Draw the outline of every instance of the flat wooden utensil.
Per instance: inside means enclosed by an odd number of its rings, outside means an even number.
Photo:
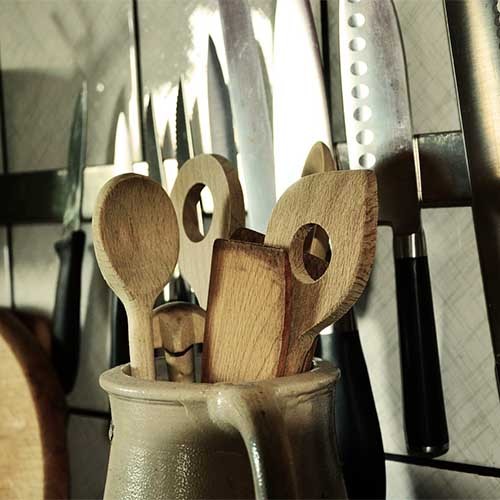
[[[154,347],[164,349],[169,376],[169,380],[179,382],[194,382],[194,359],[192,345],[203,343],[205,323],[205,311],[200,307],[194,304],[182,302],[173,302],[165,304],[154,309],[153,316]]]
[[[290,326],[291,274],[286,250],[248,242],[231,240],[216,240],[214,247],[210,285],[210,293],[205,326],[204,348],[202,362],[202,380],[206,382],[239,382],[261,380],[276,377],[279,372],[283,371]]]
[[[316,336],[324,327],[340,318],[353,305],[365,287],[374,261],[378,209],[376,177],[371,171],[336,171],[309,175],[299,180],[284,193],[273,210],[264,243],[288,250],[292,274],[292,320],[289,345],[284,368],[278,375],[288,375],[300,372]],[[332,256],[328,267],[322,276],[315,280],[308,272],[304,263],[304,243],[314,224],[321,226],[328,236],[332,246]]]
[[[182,274],[194,291],[202,308],[206,310],[207,302],[213,245],[216,239],[223,238],[229,238],[235,229],[244,226],[245,220],[245,214],[243,196],[236,169],[223,157],[215,155],[202,154],[187,161],[179,171],[171,195],[180,225],[180,245],[179,266]],[[197,201],[204,186],[208,187],[212,195],[214,207],[210,228],[204,237],[200,232],[196,208]]]
[[[128,320],[131,375],[141,378],[155,380],[153,339],[151,315],[154,303],[168,281],[176,265],[179,248],[178,226],[174,208],[167,194],[159,184],[144,176],[133,174],[124,174],[113,178],[103,186],[97,199],[92,225],[95,251],[98,263],[105,280],[125,306]]]

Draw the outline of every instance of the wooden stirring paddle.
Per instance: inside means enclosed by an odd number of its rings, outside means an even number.
[[[374,261],[378,209],[376,177],[371,171],[336,171],[309,175],[296,182],[284,193],[273,210],[264,243],[288,250],[292,274],[292,322],[289,345],[284,370],[278,375],[291,375],[301,371],[316,336],[324,327],[340,318],[354,303],[365,288]],[[328,267],[320,278],[311,277],[304,263],[304,242],[315,224],[321,226],[328,236],[332,247],[332,256]]]
[[[168,281],[176,265],[179,247],[178,226],[174,208],[167,194],[159,184],[144,176],[133,174],[124,174],[113,178],[103,186],[97,199],[92,225],[95,252],[99,266],[106,282],[124,304],[127,314],[129,329],[129,342],[131,374],[137,377],[151,380],[155,380],[154,353],[151,315],[154,302]]]
[[[280,249],[243,241],[229,240],[217,240],[214,246],[210,284],[210,293],[205,325],[205,334],[202,364],[202,381],[207,382],[240,382],[261,380],[276,377],[279,372],[283,371],[290,327],[290,302],[291,296],[290,281],[291,277],[287,251]]]
[[[238,228],[244,226],[245,220],[245,213],[242,190],[238,178],[236,169],[223,157],[216,155],[201,154],[187,161],[179,171],[171,195],[180,225],[180,244],[179,265],[181,273],[193,289],[202,308],[206,310],[213,246],[216,239],[227,238]],[[210,227],[206,235],[202,235],[199,228],[196,207],[201,191],[206,186],[212,194],[214,208]]]

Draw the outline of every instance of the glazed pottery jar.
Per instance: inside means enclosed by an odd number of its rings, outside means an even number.
[[[251,498],[344,498],[345,492],[334,440],[333,404],[334,386],[339,374],[327,361],[317,361],[311,372],[259,382],[240,384],[224,384],[180,383],[161,380],[147,381],[129,376],[129,364],[114,368],[101,375],[100,384],[109,394],[112,416],[111,447],[104,499],[139,500],[152,499]],[[157,359],[157,369],[160,376],[164,360]]]

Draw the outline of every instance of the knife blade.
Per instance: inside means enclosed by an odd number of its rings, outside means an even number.
[[[179,81],[176,108],[175,139],[176,158],[177,162],[177,168],[180,169],[193,155],[193,143],[190,131],[189,122],[186,113],[186,107],[181,78]],[[180,276],[178,267],[177,266],[174,277],[169,284],[169,299],[174,300],[188,302],[194,302],[195,298],[188,285],[184,279]],[[204,223],[203,216],[200,209],[198,211],[199,226],[202,227]]]
[[[332,152],[332,137],[323,70],[317,34],[309,0],[278,0],[276,4],[274,39],[274,95],[273,120],[276,181],[278,194],[303,175],[316,172],[322,162],[317,160],[304,172],[304,164],[309,167],[306,157],[314,143],[320,139]],[[337,442],[343,466],[344,481],[349,498],[385,498],[386,487],[385,476],[385,460],[380,428],[369,377],[352,308],[341,320],[335,323],[334,332],[320,335],[320,351],[323,358],[333,362],[341,371],[342,376],[336,385],[335,408],[335,423]],[[289,118],[292,109],[295,119]]]
[[[248,212],[248,223],[251,228],[264,232],[276,200],[275,191],[274,164],[271,127],[262,67],[252,25],[250,9],[247,1],[219,0],[219,4],[230,83],[229,90],[235,128],[236,143],[239,153],[239,166],[244,177],[245,195]]]
[[[222,67],[219,60],[214,42],[209,35],[207,66],[207,87],[209,118],[210,133],[212,149],[212,153],[219,154],[228,159],[233,165],[237,166],[237,151],[233,133],[233,120],[229,92],[223,76]]]
[[[410,105],[409,101],[405,57],[396,11],[391,0],[357,3],[339,0],[339,37],[342,87],[346,133],[350,169],[374,168],[377,175],[379,198],[379,223],[391,225],[393,230],[396,284],[404,416],[407,450],[411,455],[439,456],[448,450],[448,435],[441,376],[428,263],[423,230],[420,219],[419,184],[414,156]]]
[[[178,164],[178,168],[181,168],[182,166],[188,159],[193,157],[193,148],[191,135],[188,131],[190,130],[187,118],[182,82],[183,81],[179,80],[177,100],[176,103],[176,157]]]
[[[159,143],[158,134],[156,126],[155,115],[153,101],[153,95],[149,94],[147,97],[147,101],[145,113],[144,148],[145,156],[144,160],[148,163],[148,176],[160,184],[166,189],[166,176],[162,156],[161,148]]]
[[[500,216],[499,192],[500,172],[500,129],[499,125],[500,107],[500,31],[500,6],[497,1],[489,0],[451,2],[447,0],[445,4],[451,50],[454,66],[456,87],[458,92],[459,106],[472,191],[472,209],[494,356],[497,387],[500,397],[500,293],[498,284],[500,283]]]
[[[111,297],[110,315],[111,321],[111,338],[110,361],[109,367],[113,367],[124,364],[130,361],[128,337],[128,321],[124,305],[114,293],[110,289]],[[125,114],[120,112],[117,122],[115,134],[114,155],[114,172],[116,175],[128,172],[133,172],[133,160],[131,148],[130,135]]]
[[[84,81],[75,106],[71,132],[66,185],[67,189],[66,206],[63,218],[63,238],[55,243],[55,249],[60,262],[59,267],[55,303],[53,313],[53,347],[52,356],[57,373],[66,394],[71,392],[75,382],[79,363],[81,275],[85,237],[85,233],[81,229],[81,211],[83,187],[83,171],[86,160],[87,108],[87,85]]]

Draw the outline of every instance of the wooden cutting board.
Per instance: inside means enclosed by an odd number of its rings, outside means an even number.
[[[0,406],[0,484],[0,498],[17,499],[33,499],[68,498],[69,488],[69,470],[65,434],[65,423],[66,409],[64,395],[48,356],[32,333],[8,310],[0,308],[0,395],[2,402]]]

